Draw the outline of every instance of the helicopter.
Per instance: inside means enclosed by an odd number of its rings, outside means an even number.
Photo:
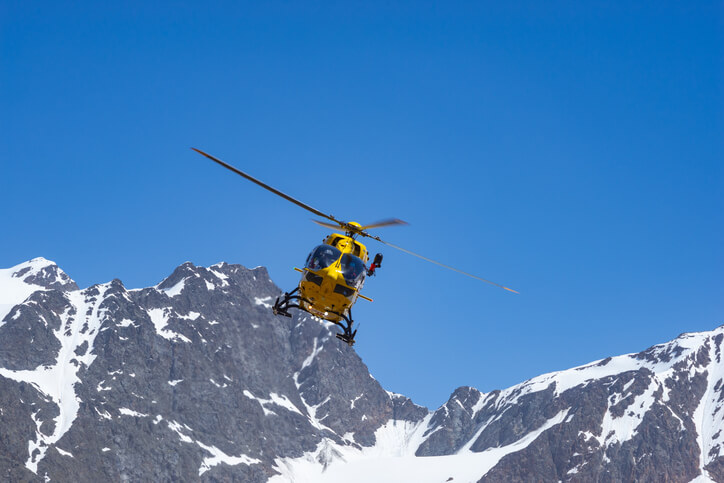
[[[286,292],[277,298],[272,308],[273,314],[289,317],[293,316],[288,310],[295,308],[305,311],[316,317],[333,323],[343,330],[335,336],[350,346],[354,345],[357,329],[353,330],[352,307],[359,297],[372,303],[372,299],[361,294],[366,277],[375,275],[382,263],[383,255],[378,252],[368,267],[369,254],[366,246],[356,238],[370,238],[383,244],[424,260],[517,294],[515,290],[444,264],[385,241],[366,230],[397,225],[408,224],[400,219],[388,219],[365,225],[356,222],[339,220],[333,216],[322,212],[274,188],[227,163],[203,151],[192,147],[191,149],[229,170],[328,221],[311,220],[319,225],[334,230],[342,229],[343,233],[334,232],[326,237],[321,245],[314,247],[307,258],[303,269],[293,268],[302,274],[298,286],[290,292]]]

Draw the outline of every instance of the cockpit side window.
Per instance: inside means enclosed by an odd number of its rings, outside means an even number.
[[[350,286],[356,288],[360,285],[364,278],[366,272],[364,264],[361,259],[348,253],[342,256],[341,263],[341,269],[346,283]]]
[[[313,270],[320,270],[328,267],[339,259],[341,252],[335,247],[324,244],[316,247],[309,255],[306,262],[306,268]]]

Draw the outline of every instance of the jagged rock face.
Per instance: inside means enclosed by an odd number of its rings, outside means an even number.
[[[471,388],[459,388],[447,403],[435,412],[427,429],[428,436],[416,451],[419,456],[466,452],[481,453],[500,448],[512,448],[479,481],[690,481],[702,473],[718,481],[723,481],[721,447],[724,410],[724,367],[721,363],[721,346],[724,330],[720,328],[715,332],[684,335],[672,342],[653,347],[639,354],[611,358],[575,369],[541,376],[507,390],[483,394]],[[525,441],[545,427],[549,427],[533,440]],[[700,445],[705,449],[702,457]]]
[[[299,457],[315,449],[324,440],[355,447],[374,445],[376,429],[393,417],[419,420],[428,412],[404,398],[393,398],[373,379],[355,352],[334,337],[334,328],[306,315],[290,319],[273,316],[268,306],[281,291],[271,282],[264,267],[250,270],[237,265],[220,264],[205,269],[186,262],[156,287],[128,291],[119,280],[81,290],[59,275],[57,280],[46,274],[60,273],[53,264],[41,268],[30,282],[44,287],[13,307],[0,328],[0,455],[0,472],[16,479],[74,481],[172,481],[201,479],[247,481],[265,481],[274,474],[274,459]],[[26,274],[28,267],[21,265],[13,273]]]
[[[128,291],[119,280],[81,290],[50,261],[37,259],[0,272],[0,476],[9,481],[338,481],[446,481],[565,481],[724,481],[724,363],[722,359],[723,329],[683,336],[640,353],[610,358],[574,369],[543,375],[507,389],[484,393],[470,387],[457,388],[445,404],[432,412],[381,388],[354,351],[334,337],[335,327],[304,314],[292,318],[274,317],[269,306],[280,292],[263,268],[251,269],[222,263],[206,268],[184,263],[156,287]],[[374,477],[356,472],[355,460],[374,470],[381,457],[395,457],[400,477],[392,477],[384,464]],[[413,471],[424,465],[428,472]]]

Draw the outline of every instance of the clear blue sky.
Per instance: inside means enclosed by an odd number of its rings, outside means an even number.
[[[0,231],[0,268],[38,256],[54,260],[83,287],[119,277],[129,289],[156,284],[185,260],[204,266],[221,261],[267,267],[278,286],[290,290],[299,279],[293,271],[327,232],[309,221],[311,215],[209,162],[188,148],[202,148],[321,210],[364,223],[391,216],[411,224],[377,232],[391,242],[519,290],[517,296],[381,246],[369,246],[386,254],[382,271],[364,287],[375,303],[357,302],[355,317],[362,324],[356,349],[385,389],[406,394],[421,404],[436,408],[458,385],[472,385],[484,391],[507,387],[539,374],[645,348],[686,331],[708,330],[724,323],[724,6],[719,2],[415,2],[165,2],[3,2],[0,6]]]

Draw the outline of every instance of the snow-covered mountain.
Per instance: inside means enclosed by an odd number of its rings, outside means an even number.
[[[264,268],[251,269],[222,263],[206,268],[185,263],[155,287],[128,291],[119,280],[81,290],[56,264],[40,258],[0,271],[0,476],[9,481],[249,481],[296,482],[413,481],[417,482],[524,481],[724,481],[724,363],[721,356],[724,328],[680,337],[637,354],[614,357],[569,370],[543,375],[502,391],[482,393],[471,387],[457,388],[445,404],[433,412],[400,395],[383,390],[354,351],[334,338],[335,328],[304,314],[290,319],[272,316],[269,305],[279,293]]]

